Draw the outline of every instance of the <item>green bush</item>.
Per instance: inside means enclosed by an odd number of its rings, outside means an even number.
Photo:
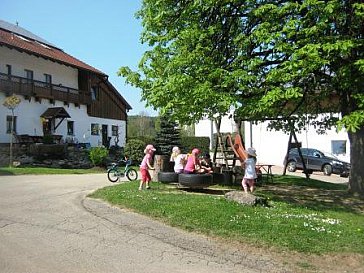
[[[90,149],[89,156],[91,161],[94,165],[95,166],[100,166],[104,165],[106,159],[108,155],[108,149],[104,147],[93,147]]]
[[[124,149],[124,147],[115,146],[111,146],[109,149],[109,157],[115,160],[115,161],[120,159],[123,158],[124,154],[125,154]]]
[[[46,144],[52,144],[54,143],[54,139],[53,135],[47,134],[48,135],[44,135],[43,138],[43,143]]]
[[[182,137],[181,140],[181,149],[183,153],[187,153],[191,152],[193,148],[198,148],[201,152],[201,154],[204,154],[209,152],[210,151],[209,147],[210,145],[210,141],[209,137],[191,137],[187,136],[189,137]]]
[[[144,151],[146,144],[147,143],[145,143],[139,139],[130,139],[126,144],[124,149],[125,155],[135,163],[140,163],[142,160],[144,156]]]

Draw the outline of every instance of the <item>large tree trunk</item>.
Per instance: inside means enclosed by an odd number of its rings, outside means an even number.
[[[349,192],[360,195],[364,198],[364,127],[354,133],[350,132],[348,134],[350,141],[350,160],[351,166],[349,182]]]

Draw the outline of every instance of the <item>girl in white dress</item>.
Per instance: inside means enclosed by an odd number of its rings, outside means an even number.
[[[244,165],[245,169],[245,173],[244,177],[242,181],[242,186],[246,194],[247,192],[248,194],[248,185],[251,193],[252,191],[253,193],[255,186],[255,179],[257,178],[256,169],[256,160],[257,155],[256,154],[256,150],[253,148],[248,148],[247,151],[248,158],[245,160]]]

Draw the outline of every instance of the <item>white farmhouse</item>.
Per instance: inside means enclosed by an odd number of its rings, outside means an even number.
[[[0,143],[9,143],[12,122],[14,130],[14,141],[41,141],[45,135],[52,135],[57,141],[86,143],[92,146],[117,144],[121,146],[125,146],[127,113],[132,108],[108,80],[108,76],[97,69],[71,56],[56,46],[20,27],[0,20]],[[3,104],[6,98],[14,94],[20,98],[20,103],[14,110],[14,114]]]

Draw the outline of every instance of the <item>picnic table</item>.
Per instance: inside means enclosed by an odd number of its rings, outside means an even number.
[[[269,183],[269,182],[273,183],[274,181],[274,176],[272,172],[272,167],[275,165],[271,164],[266,164],[259,163],[255,165],[257,166],[256,167],[262,174],[262,178],[265,182]]]

